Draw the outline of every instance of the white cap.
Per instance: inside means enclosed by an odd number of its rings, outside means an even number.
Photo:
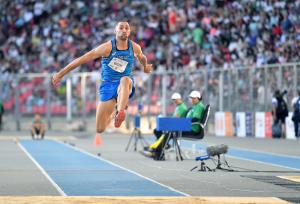
[[[198,91],[192,91],[189,96],[189,97],[194,98],[199,98],[200,100],[201,96],[201,93]]]
[[[172,100],[181,99],[181,95],[178,93],[173,93],[173,95],[171,97]]]

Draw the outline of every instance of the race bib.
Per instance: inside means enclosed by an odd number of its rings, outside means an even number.
[[[110,63],[107,65],[111,68],[116,71],[121,73],[124,72],[128,63],[128,62],[118,58],[114,57],[110,62]]]

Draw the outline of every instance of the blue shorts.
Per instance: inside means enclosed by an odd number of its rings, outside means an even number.
[[[109,82],[103,81],[99,87],[99,97],[100,101],[107,101],[113,99],[117,99],[118,95],[118,93],[117,93],[120,82],[121,81],[113,82]],[[134,95],[135,90],[133,78],[132,80],[131,78],[132,82],[132,88],[131,93],[129,97],[130,98],[132,98]]]

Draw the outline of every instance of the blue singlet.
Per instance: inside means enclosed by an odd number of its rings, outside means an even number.
[[[102,60],[101,74],[102,82],[99,88],[99,97],[101,101],[107,101],[117,97],[117,93],[118,87],[120,83],[120,79],[125,76],[131,77],[132,82],[132,91],[129,98],[133,97],[135,89],[134,86],[134,82],[132,76],[132,69],[134,65],[134,53],[132,44],[131,40],[128,40],[128,49],[124,50],[118,50],[116,44],[116,40],[114,37],[111,41],[112,45],[112,49],[110,55],[107,57],[103,57]]]

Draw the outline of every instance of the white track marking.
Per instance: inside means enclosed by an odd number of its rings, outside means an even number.
[[[60,141],[55,140],[55,141],[64,145],[75,150],[90,156],[97,159],[108,163],[112,165],[122,169],[136,175],[152,182],[169,189],[172,191],[176,192],[185,196],[190,196],[189,194],[182,192],[171,187],[154,180],[150,178],[144,176],[136,172],[121,166],[105,159],[101,158],[86,151],[78,148],[78,147],[71,146],[64,143]]]
[[[22,144],[18,143],[17,143],[20,148],[32,161],[38,168],[42,173],[50,182],[62,196],[67,196],[67,194],[58,186],[46,172],[39,164],[30,154],[24,147]]]
[[[260,163],[265,165],[269,165],[277,167],[290,169],[295,170],[299,170],[299,168],[295,168],[272,163],[270,162],[265,162],[252,159],[245,158],[241,156],[238,156],[230,155],[230,153],[227,153],[226,156],[228,157],[237,159],[242,160],[250,161]],[[271,156],[271,155],[275,156],[288,157],[295,159],[300,159],[299,157],[291,155],[287,155],[281,154],[272,153],[264,151],[252,150],[246,148],[232,147],[232,149],[235,149],[239,151],[247,151],[251,153],[266,154]],[[202,144],[198,143],[201,145],[207,146],[211,145],[212,146],[216,144],[208,143],[205,145],[206,144]],[[184,148],[191,149],[190,145],[188,144],[189,147],[186,147]],[[229,150],[230,152],[230,147]]]

